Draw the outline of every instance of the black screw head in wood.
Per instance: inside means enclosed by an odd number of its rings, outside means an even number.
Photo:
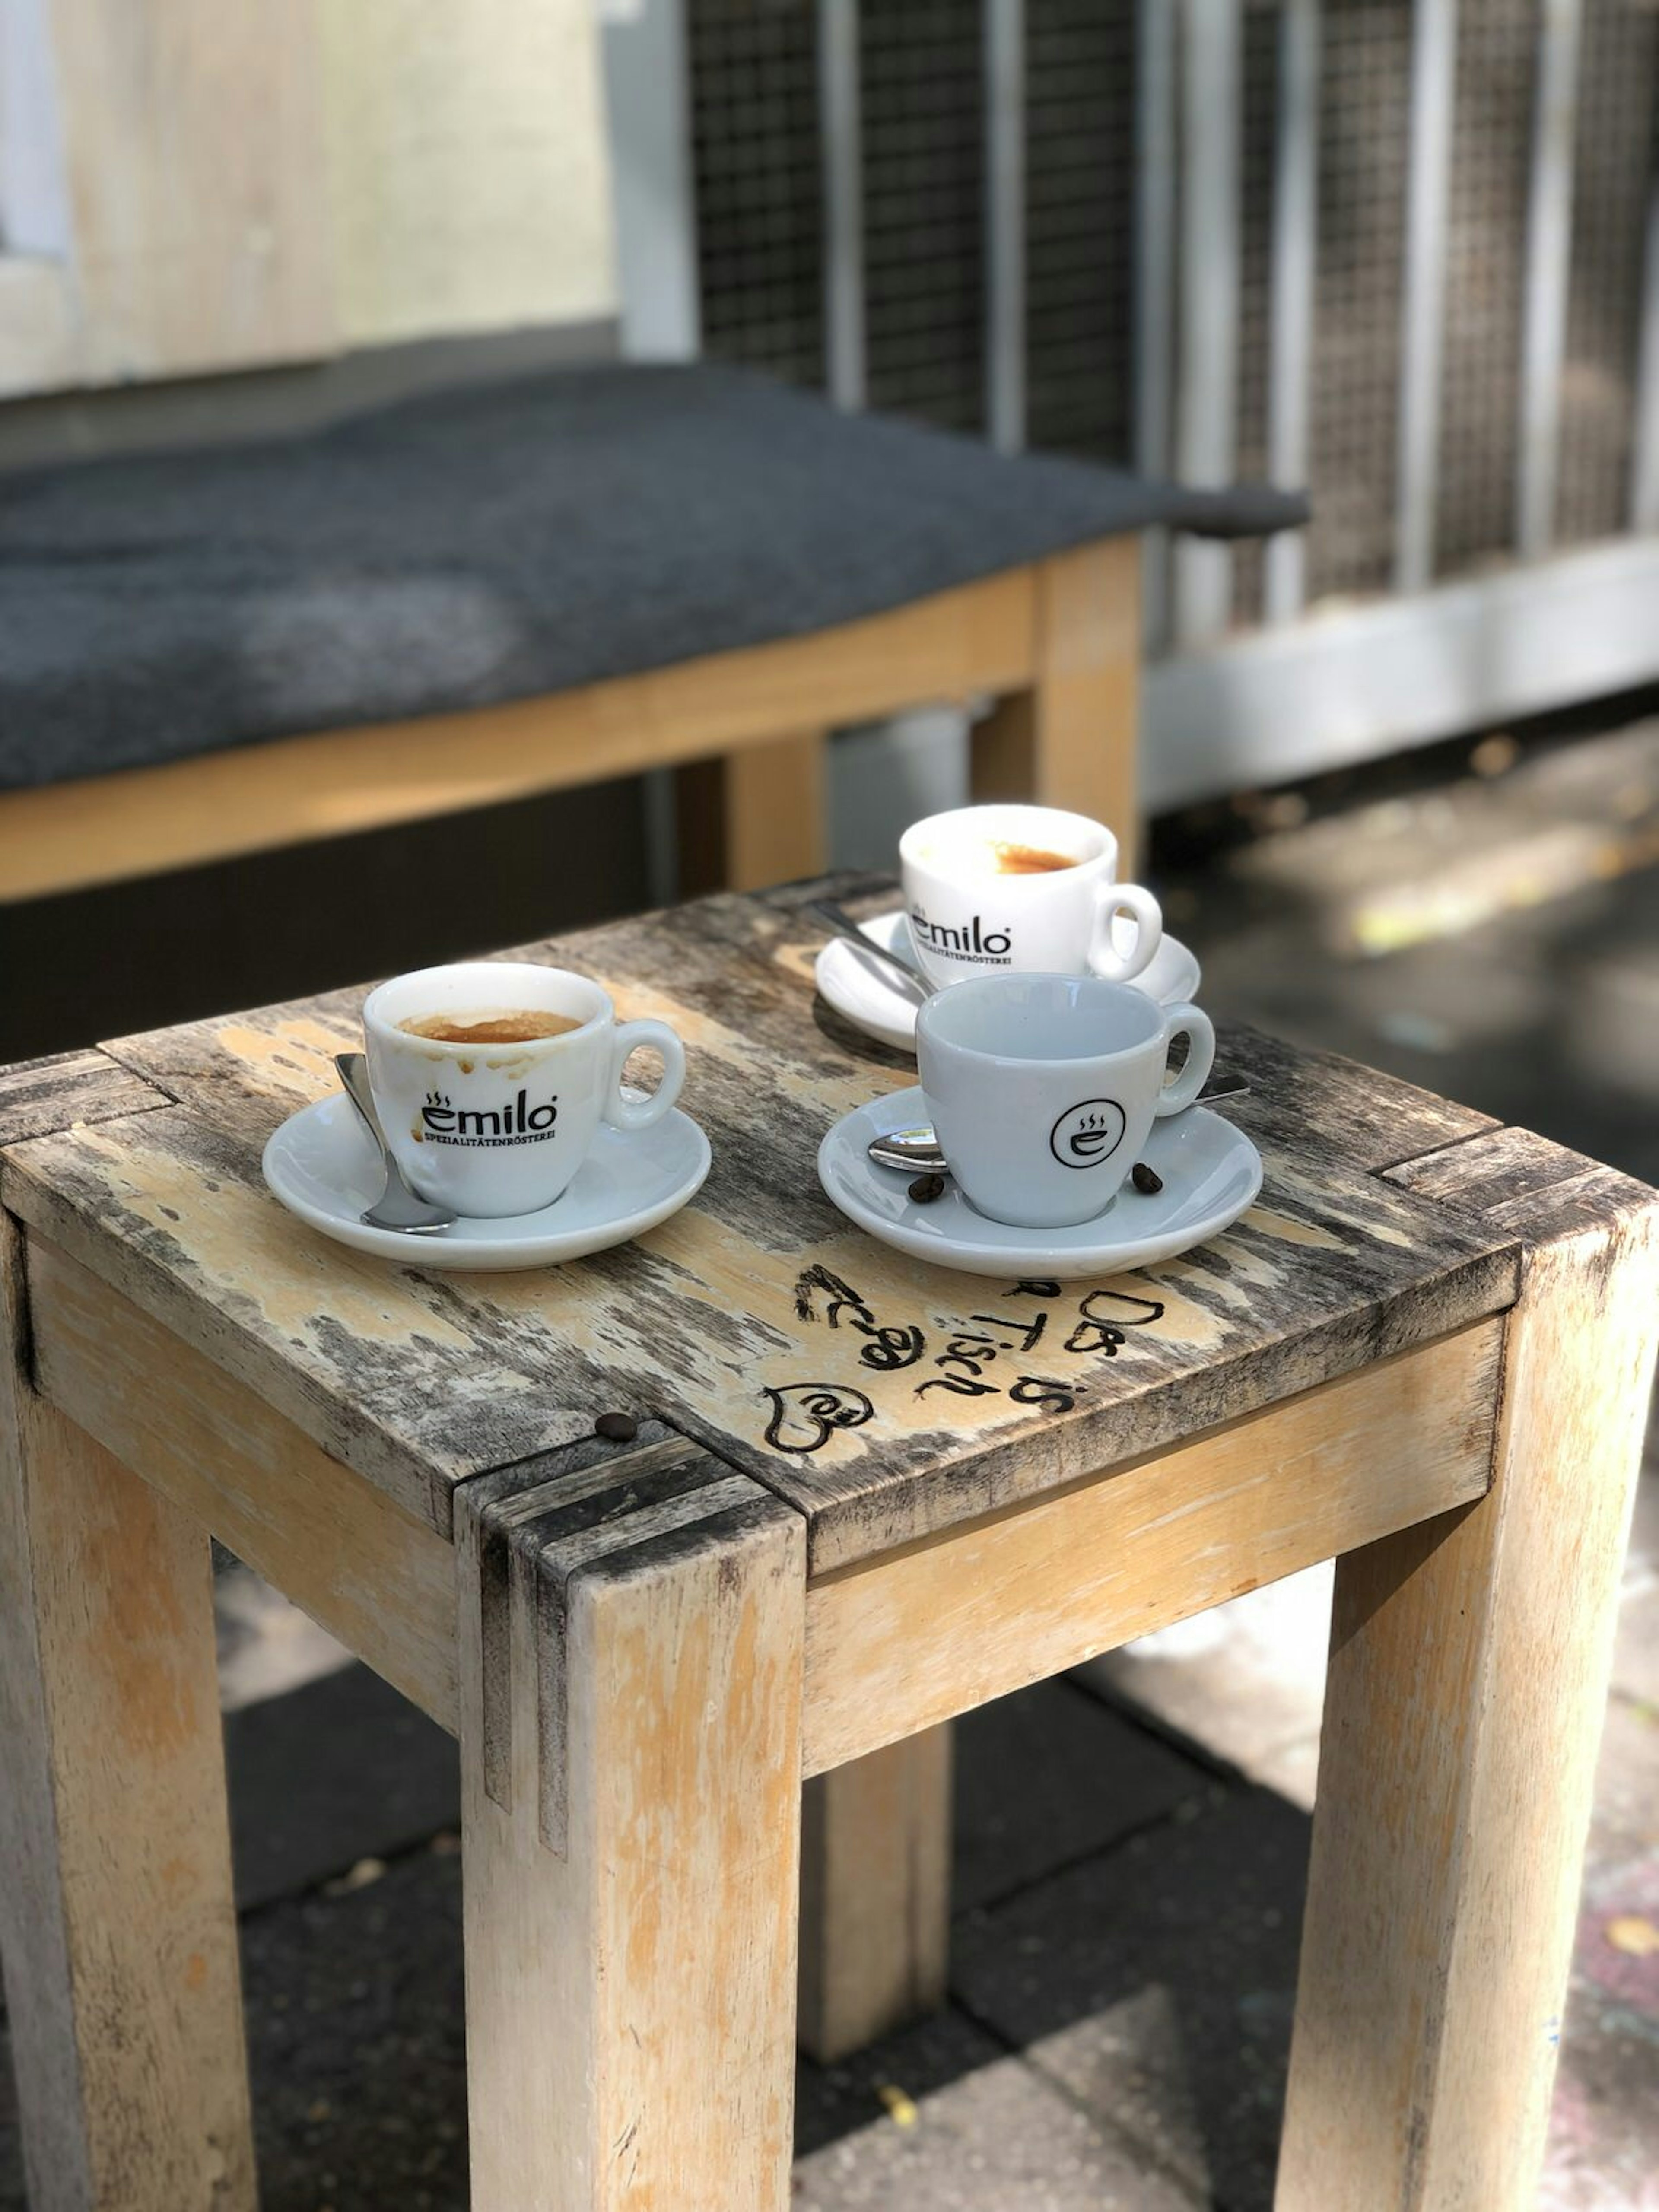
[[[1163,1179],[1145,1162],[1137,1162],[1131,1170],[1131,1180],[1134,1188],[1144,1194],[1154,1194],[1163,1188]]]
[[[939,1198],[945,1189],[945,1177],[937,1173],[928,1173],[918,1176],[909,1182],[907,1194],[911,1201],[919,1204],[931,1203]]]
[[[634,1441],[638,1432],[638,1424],[635,1418],[623,1411],[604,1413],[597,1418],[594,1424],[594,1434],[605,1440],[623,1443]]]

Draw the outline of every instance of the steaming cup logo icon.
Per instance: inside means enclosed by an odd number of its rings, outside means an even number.
[[[1102,1164],[1110,1157],[1123,1139],[1127,1118],[1121,1107],[1114,1100],[1094,1097],[1071,1107],[1060,1115],[1050,1132],[1049,1146],[1054,1157],[1066,1168],[1084,1169]]]

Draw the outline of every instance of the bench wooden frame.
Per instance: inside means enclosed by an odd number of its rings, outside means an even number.
[[[1139,538],[1104,540],[845,626],[507,705],[274,740],[147,768],[0,794],[0,902],[11,902],[456,811],[665,767],[686,771],[685,889],[749,888],[816,873],[825,866],[823,744],[831,728],[940,701],[997,702],[974,734],[975,786],[981,797],[1037,797],[1109,821],[1133,854]]]

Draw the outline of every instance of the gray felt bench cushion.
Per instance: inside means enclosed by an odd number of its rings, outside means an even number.
[[[829,628],[1092,539],[1158,523],[1248,534],[1301,520],[1301,501],[1276,493],[1194,494],[1062,459],[1001,459],[979,443],[885,418],[840,416],[813,398],[724,366],[585,368],[425,397],[305,435],[235,447],[118,458],[0,477],[0,787],[52,782],[295,733],[493,704]]]

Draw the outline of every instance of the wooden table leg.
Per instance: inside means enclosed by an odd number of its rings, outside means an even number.
[[[1136,708],[1139,666],[1139,540],[1127,536],[1053,557],[1038,566],[1036,671],[1030,690],[1004,697],[972,732],[972,784],[975,800],[1030,800],[1079,811],[1107,823],[1120,839],[1119,878],[1133,878],[1138,846]]]
[[[827,2064],[941,2006],[946,1995],[950,1905],[951,1730],[947,1722],[811,1779],[805,1788],[802,1844],[800,2002],[798,2039],[802,2050]]]
[[[825,788],[828,733],[816,729],[735,749],[722,759],[693,763],[678,772],[682,898],[725,889],[738,891],[756,890],[818,874],[827,864]]]
[[[255,2198],[206,1532],[32,1393],[24,1373],[21,1237],[0,1216],[0,1294],[12,1353],[0,1378],[0,1933],[31,2212],[251,2212]]]
[[[1620,1227],[1582,1231],[1530,1251],[1507,1335],[1495,1486],[1485,1500],[1370,1546],[1340,1561],[1308,1905],[1277,2207],[1285,2212],[1520,2212],[1533,2203],[1554,2072],[1628,1520],[1644,1420],[1659,1291],[1650,1213]]]
[[[467,1499],[459,1510],[468,2065],[473,2212],[786,2212],[792,2154],[805,1524],[791,1509],[691,1448],[677,1443],[617,1458],[611,1469],[560,1473],[498,1515]]]

